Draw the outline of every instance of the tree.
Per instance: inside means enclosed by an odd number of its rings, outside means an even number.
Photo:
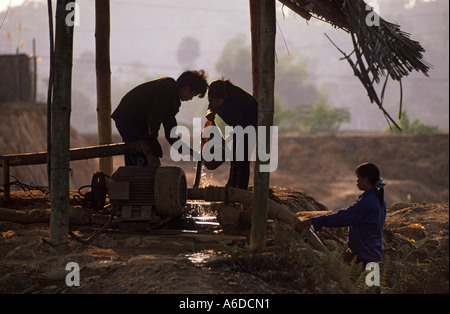
[[[404,108],[401,112],[401,117],[398,121],[398,124],[402,130],[401,131],[396,128],[392,128],[388,127],[388,132],[394,134],[402,133],[411,134],[431,134],[438,133],[439,130],[437,126],[428,126],[423,123],[417,118],[411,121]]]
[[[274,124],[279,126],[279,133],[282,134],[292,133],[297,134],[311,134],[326,133],[330,134],[338,132],[342,124],[350,121],[350,111],[346,108],[335,108],[328,104],[326,99],[322,99],[314,104],[301,104],[292,109],[283,109],[277,100],[275,104],[275,113]]]
[[[189,36],[182,39],[180,43],[176,52],[176,56],[181,66],[186,70],[192,69],[194,67],[195,61],[200,55],[199,41],[195,38]]]
[[[308,134],[327,133],[336,133],[339,129],[342,123],[350,121],[350,114],[348,109],[344,108],[336,108],[331,106],[327,104],[325,100],[321,100],[313,105],[309,116],[307,116],[304,122],[308,130]]]
[[[284,54],[277,57],[275,67],[276,84],[275,85],[275,92],[284,108],[292,108],[296,107],[298,103],[313,103],[319,100],[321,96],[319,92],[312,84],[308,83],[309,74],[305,60],[299,53],[291,53],[290,55]],[[225,44],[221,54],[215,64],[216,69],[224,78],[228,78],[233,82],[245,90],[250,91],[252,86],[251,81],[251,48],[244,34],[238,34]]]

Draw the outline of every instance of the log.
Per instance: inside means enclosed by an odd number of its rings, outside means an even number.
[[[254,197],[253,193],[250,191],[236,188],[216,187],[207,187],[205,188],[192,188],[188,189],[188,199],[193,200],[216,201],[223,201],[236,202],[245,205],[252,206]],[[280,220],[290,226],[294,227],[295,225],[300,219],[284,206],[279,204],[268,198],[268,216],[274,219]],[[312,230],[308,229],[306,231],[306,237],[310,245],[315,249],[327,254],[329,253],[328,249],[323,244],[317,236]]]
[[[0,207],[0,221],[4,221],[24,224],[43,223],[48,223],[50,220],[50,208],[42,209],[18,210]],[[95,212],[91,209],[86,208],[82,207],[69,206],[69,222],[72,224],[81,225],[92,224],[90,223],[105,224],[107,217],[105,216],[92,216]]]
[[[0,207],[0,221],[7,221],[11,222],[27,224],[34,223],[44,223],[49,222],[50,216],[50,209],[42,210],[35,209],[31,210],[18,210],[3,208]]]

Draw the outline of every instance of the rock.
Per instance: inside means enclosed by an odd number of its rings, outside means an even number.
[[[99,246],[97,247],[104,248],[115,248],[116,246],[116,241],[102,234],[98,238],[93,241],[92,240],[92,245]]]
[[[135,247],[139,247],[139,243],[141,242],[141,238],[136,236],[130,236],[123,239],[117,239],[116,242],[116,247],[123,247],[128,248]]]
[[[390,206],[389,211],[397,211],[408,207],[412,207],[413,205],[411,203],[405,202],[397,202]]]
[[[241,224],[241,213],[242,211],[241,206],[224,205],[217,209],[219,210],[218,211],[217,218],[220,224],[224,226],[225,225],[232,225],[236,226]]]
[[[34,243],[30,243],[30,244],[19,246],[15,248],[6,255],[6,259],[10,259],[27,260],[36,257],[36,254],[34,250]]]
[[[392,231],[398,233],[407,238],[415,241],[423,239],[426,237],[425,228],[425,227],[419,224],[415,223],[404,227],[394,228],[393,227]]]
[[[5,239],[11,239],[15,236],[15,232],[13,230],[9,230],[5,232],[2,232],[2,238]]]

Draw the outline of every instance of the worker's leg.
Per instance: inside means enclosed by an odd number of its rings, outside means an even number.
[[[116,127],[124,142],[130,142],[140,140],[147,135],[133,130],[128,127],[127,124],[120,120],[115,120]],[[144,153],[136,153],[134,154],[125,154],[124,156],[125,162],[125,166],[137,166],[139,165],[144,166],[148,165],[148,161]]]

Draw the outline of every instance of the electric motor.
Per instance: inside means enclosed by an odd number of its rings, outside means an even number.
[[[186,177],[183,169],[176,167],[168,167],[164,166],[154,167],[127,166],[120,167],[111,176],[109,187],[109,197],[111,205],[117,216],[122,221],[132,221],[159,222],[161,218],[178,216],[182,214],[185,208],[187,195],[187,188]]]

